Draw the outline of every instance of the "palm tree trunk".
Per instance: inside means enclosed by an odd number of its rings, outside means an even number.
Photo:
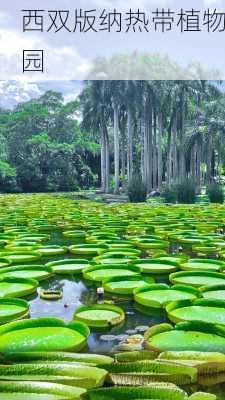
[[[158,164],[158,168],[157,166],[158,174],[158,188],[160,191],[162,184],[162,142],[163,128],[163,124],[162,115],[160,112],[158,124],[159,124],[158,138],[158,142],[157,146],[158,150],[158,160],[157,158]]]
[[[114,176],[115,180],[114,187],[114,193],[117,194],[119,193],[119,182],[120,162],[120,151],[119,140],[119,111],[118,104],[113,103],[114,115]]]
[[[106,165],[105,150],[105,142],[104,131],[101,127],[101,190],[104,194],[106,189],[105,172]]]
[[[105,127],[104,131],[105,141],[105,192],[108,193],[109,193],[109,189],[110,173],[110,167],[109,150],[109,140],[107,128]]]
[[[131,107],[128,107],[128,119],[127,144],[127,169],[128,183],[132,177],[133,173],[133,127],[132,112]]]

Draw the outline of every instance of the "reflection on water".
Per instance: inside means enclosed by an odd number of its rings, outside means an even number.
[[[96,303],[96,284],[91,285],[80,279],[80,277],[54,277],[47,281],[40,282],[38,292],[42,289],[61,289],[63,292],[63,298],[56,301],[47,301],[40,298],[39,294],[30,300],[30,313],[31,317],[45,317],[49,316],[61,318],[65,321],[69,321],[73,319],[74,312],[81,304],[92,304]],[[165,321],[166,317],[160,313],[156,313],[153,315],[146,315],[137,310],[132,300],[125,300],[114,297],[116,301],[116,304],[123,308],[126,314],[126,321],[121,325],[114,327],[110,330],[103,330],[96,332],[92,332],[88,341],[88,350],[92,352],[103,353],[111,351],[112,347],[118,343],[118,339],[107,341],[101,340],[101,336],[106,333],[112,335],[120,335],[125,334],[127,330],[133,330],[138,326],[145,325],[150,326]],[[109,295],[106,299],[110,299]]]

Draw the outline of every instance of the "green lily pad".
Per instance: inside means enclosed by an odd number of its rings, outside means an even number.
[[[37,362],[41,362],[45,361],[47,362],[51,361],[60,362],[76,362],[88,364],[95,366],[110,364],[114,362],[114,359],[108,356],[96,354],[77,353],[61,352],[24,352],[20,353],[7,353],[7,359],[14,362],[30,362],[32,363]]]
[[[181,266],[181,269],[185,271],[210,271],[223,271],[221,270],[225,269],[225,262],[217,260],[205,259],[189,259],[187,263],[183,263]]]
[[[82,306],[77,309],[74,315],[74,319],[85,323],[91,327],[111,327],[119,324],[124,321],[125,317],[124,313],[122,309],[116,306],[109,304],[97,304],[90,306]]]
[[[73,274],[78,273],[76,274],[82,273],[82,271],[90,265],[88,260],[80,259],[62,259],[64,260],[55,261],[47,263],[46,266],[50,267],[55,274]]]
[[[188,261],[188,256],[184,254],[163,254],[161,255],[159,254],[154,257],[163,261],[169,261],[177,263],[180,265],[180,264],[185,262]]]
[[[218,352],[225,353],[225,332],[224,328],[220,328],[220,326],[212,324],[207,324],[203,322],[188,322],[178,323],[173,330],[172,325],[166,324],[162,324],[149,329],[145,334],[145,343],[148,348],[160,351],[189,351],[212,352]]]
[[[122,400],[126,399],[135,400],[139,399],[160,400],[187,400],[188,398],[187,394],[181,389],[174,385],[170,383],[163,383],[153,382],[155,383],[150,383],[146,386],[142,385],[141,387],[129,386],[118,387],[114,386],[115,387],[102,388],[93,390],[89,390],[86,396],[87,400]]]
[[[4,353],[13,352],[38,351],[68,351],[79,350],[85,345],[89,332],[87,326],[81,323],[76,322],[72,322],[66,325],[62,320],[54,318],[39,318],[37,319],[33,319],[9,323],[0,327],[0,352]]]
[[[200,288],[200,290],[202,294],[203,297],[207,299],[211,299],[224,300],[225,298],[225,284],[221,285],[218,285],[204,286]]]
[[[185,321],[200,321],[217,324],[225,325],[225,301],[219,300],[212,300],[199,299],[192,301],[181,301],[173,302],[167,305],[166,310],[170,320],[175,323]]]
[[[19,278],[34,279],[38,281],[44,280],[49,278],[52,274],[52,270],[49,267],[41,265],[32,265],[24,266],[20,265],[22,266],[14,266],[6,268],[2,268],[0,271],[0,277],[5,278]]]
[[[195,299],[199,296],[199,292],[195,289],[187,286],[177,285],[170,287],[165,284],[156,284],[152,285],[146,286],[134,290],[134,298],[137,303],[147,307],[156,308],[162,308],[166,306],[169,302],[179,300],[189,300]]]
[[[181,284],[190,285],[196,287],[200,287],[202,286],[225,284],[225,275],[224,275],[220,273],[213,272],[196,271],[192,272],[177,272],[170,275],[170,281],[174,284]]]
[[[12,263],[6,258],[0,258],[0,268],[4,268],[7,267]]]
[[[28,363],[24,364],[6,365],[0,365],[0,369],[1,381],[6,380],[12,380],[12,386],[15,381],[35,381],[40,382],[42,381],[63,384],[67,384],[85,388],[93,388],[102,386],[107,373],[106,370],[75,362],[73,363],[64,362],[62,363],[50,362],[46,362],[32,364]]]
[[[150,277],[145,277],[141,275],[134,275],[136,276],[132,276],[116,277],[105,280],[104,281],[103,285],[104,289],[108,292],[113,293],[124,295],[132,294],[134,289],[145,286],[147,284],[149,284],[154,283],[154,279]]]
[[[66,253],[67,252],[67,248],[66,247],[62,247],[57,245],[50,245],[48,246],[39,247],[38,249],[38,251],[41,255],[42,256],[47,257],[57,255],[62,255]]]
[[[23,297],[31,294],[35,292],[38,286],[38,282],[37,281],[33,279],[15,278],[0,278],[0,297]]]
[[[179,268],[179,264],[174,261],[166,261],[156,258],[154,259],[146,259],[140,260],[134,264],[138,267],[139,267],[142,273],[152,274],[156,275],[167,274],[177,271]]]
[[[105,252],[108,248],[109,247],[105,245],[89,244],[82,244],[84,245],[78,244],[80,245],[73,245],[69,247],[70,254],[71,253],[77,255],[82,255],[90,257],[96,256],[101,254]]]
[[[9,322],[13,320],[22,318],[26,317],[29,313],[29,305],[26,301],[18,299],[8,299],[0,298],[0,324],[3,324]]]
[[[86,237],[86,233],[85,231],[77,230],[72,230],[70,231],[65,231],[63,232],[63,236],[70,239],[77,238],[84,238]]]
[[[7,251],[9,252],[4,251],[0,253],[1,256],[5,257],[13,264],[21,263],[32,262],[38,261],[41,257],[41,253],[38,251],[30,251],[26,252],[22,250],[18,251],[11,251],[13,252]]]
[[[85,279],[89,280],[98,281],[103,281],[106,279],[114,277],[125,276],[132,276],[140,274],[140,271],[138,267],[113,264],[106,267],[102,265],[97,265],[89,267],[83,271],[83,275]]]
[[[63,400],[70,399],[79,400],[81,395],[85,393],[86,389],[73,386],[65,385],[54,383],[41,382],[25,381],[20,382],[15,380],[14,382],[10,381],[0,381],[0,400],[27,400],[29,397],[29,400]]]

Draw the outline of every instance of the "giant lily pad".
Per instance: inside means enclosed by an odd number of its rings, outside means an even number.
[[[204,286],[213,285],[225,284],[225,275],[224,275],[220,273],[212,272],[194,271],[192,272],[177,272],[170,275],[170,281],[174,284],[185,284],[190,285],[196,287],[200,287],[204,285]]]
[[[0,268],[4,268],[7,267],[12,263],[6,258],[0,258]]]
[[[140,274],[140,271],[138,267],[113,264],[114,265],[105,266],[101,265],[97,265],[89,267],[83,271],[83,275],[85,279],[89,280],[98,281],[103,281],[106,279],[114,277],[127,276],[132,276]]]
[[[91,244],[82,244],[77,245],[73,245],[69,247],[70,254],[71,253],[77,255],[81,255],[91,257],[99,255],[105,252],[108,248],[109,247],[105,245]]]
[[[123,310],[119,307],[109,304],[97,304],[90,306],[82,306],[77,309],[75,313],[74,318],[79,321],[86,323],[89,327],[111,327],[120,324],[125,318]]]
[[[11,380],[7,381],[0,381],[0,400],[27,400],[29,397],[29,400],[62,400],[70,399],[79,400],[81,395],[85,393],[86,389],[73,386],[65,385],[54,383],[41,382],[27,381],[13,381],[13,385]]]
[[[88,327],[84,324],[77,322],[70,322],[69,324],[65,324],[62,320],[54,318],[40,318],[34,319],[9,323],[0,327],[0,352],[4,353],[13,352],[38,351],[68,351],[79,350],[85,345],[89,332]]]
[[[40,255],[47,257],[57,255],[62,255],[66,253],[68,248],[56,245],[47,245],[38,248],[38,252],[42,254]]]
[[[36,291],[38,284],[37,280],[32,279],[16,278],[4,277],[6,278],[0,278],[0,297],[23,297],[28,295],[31,294]]]
[[[61,352],[27,352],[17,353],[7,353],[7,359],[14,362],[28,362],[32,363],[37,362],[76,362],[88,364],[93,366],[97,366],[109,364],[113,363],[114,359],[108,356],[96,354],[77,353]]]
[[[122,400],[126,399],[135,400],[139,399],[160,400],[187,400],[188,398],[187,394],[181,389],[174,385],[170,383],[160,383],[156,382],[154,383],[150,383],[146,386],[136,387],[132,386],[126,387],[111,387],[92,390],[88,390],[87,396],[84,397],[89,400]]]
[[[213,352],[218,352],[225,353],[225,329],[219,325],[209,324],[202,322],[194,322],[188,322],[178,323],[174,329],[173,329],[172,325],[166,324],[157,325],[149,329],[145,334],[145,343],[148,348],[157,350],[158,351],[190,351]]]
[[[177,271],[179,268],[179,264],[174,261],[167,261],[155,258],[156,259],[145,259],[135,262],[135,265],[139,267],[141,271],[141,272],[146,273],[157,275],[166,274]]]
[[[203,297],[207,299],[211,299],[224,300],[225,298],[225,284],[221,285],[218,285],[204,286],[200,288],[200,290],[202,294]]]
[[[117,385],[127,385],[131,384],[139,386],[147,384],[153,381],[159,381],[170,382],[180,384],[189,384],[197,381],[197,369],[191,366],[186,366],[178,363],[174,363],[170,361],[158,360],[145,360],[143,361],[111,364],[107,366],[109,373],[110,380]]]
[[[1,298],[0,301],[0,324],[3,324],[11,321],[17,319],[23,318],[29,315],[29,305],[26,301],[19,299],[7,299]]]
[[[104,281],[103,285],[104,289],[108,292],[113,293],[124,295],[132,294],[134,289],[141,287],[145,286],[143,285],[154,283],[154,279],[150,277],[145,277],[141,275],[134,275],[136,276],[120,277],[116,277],[105,280]]]
[[[7,258],[11,263],[15,264],[20,263],[33,262],[38,261],[41,257],[41,253],[38,251],[28,251],[26,252],[22,250],[20,251],[12,251],[14,252],[7,251],[9,252],[4,251],[0,253],[0,255]]]
[[[14,266],[6,268],[1,269],[0,272],[0,277],[7,278],[21,278],[34,279],[38,281],[44,280],[49,278],[52,274],[52,270],[49,267],[41,265],[23,265],[19,266]]]
[[[198,290],[188,286],[177,285],[170,287],[165,284],[155,284],[153,285],[146,286],[134,290],[134,298],[137,303],[148,307],[155,308],[162,308],[166,306],[169,302],[179,300],[186,300],[191,299],[189,300],[196,299],[199,295]]]
[[[6,380],[11,380],[13,385],[14,381],[35,381],[39,382],[42,381],[55,383],[72,385],[85,388],[95,388],[103,385],[105,377],[107,373],[104,369],[102,369],[74,362],[74,363],[65,362],[61,363],[51,362],[40,362],[32,364],[26,363],[27,364],[4,365],[0,365],[0,371],[1,381]]]
[[[187,261],[189,262],[184,263],[181,265],[181,269],[185,271],[223,271],[224,268],[225,270],[225,262],[217,260],[209,259],[191,259]]]
[[[88,260],[82,259],[62,259],[64,260],[60,260],[47,263],[46,266],[50,267],[55,274],[77,274],[82,273],[82,271],[90,265]]]
[[[185,321],[200,321],[217,324],[225,325],[225,301],[219,300],[214,300],[212,299],[208,300],[202,299],[198,299],[190,302],[189,300],[173,302],[167,305],[166,310],[168,314],[170,320],[175,323]]]

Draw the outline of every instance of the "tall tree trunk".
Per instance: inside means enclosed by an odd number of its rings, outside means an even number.
[[[121,177],[123,185],[125,183],[126,171],[126,148],[125,133],[123,132],[121,132]]]
[[[106,160],[105,155],[106,157],[105,148],[105,141],[104,130],[105,129],[101,128],[101,191],[104,192],[105,192],[106,188],[106,183],[105,179],[106,173]]]
[[[162,115],[161,112],[158,119],[159,119],[158,123],[159,125],[158,138],[157,136],[158,141],[157,145],[158,151],[157,149],[158,156],[158,160],[157,158],[158,164],[157,170],[158,172],[158,188],[160,191],[162,184],[162,145],[163,127],[163,122]]]
[[[110,173],[110,161],[109,156],[110,158],[109,151],[109,139],[108,132],[106,126],[105,127],[104,131],[105,141],[105,192],[108,193],[109,193],[109,189]]]
[[[128,108],[128,121],[127,140],[127,171],[128,183],[132,177],[133,173],[133,127],[132,110],[130,106]]]
[[[117,194],[119,193],[119,182],[120,162],[120,155],[119,136],[119,109],[118,104],[114,103],[113,105],[114,113],[114,177],[115,181],[114,186],[114,193]]]
[[[152,161],[153,177],[153,188],[156,189],[157,189],[158,183],[158,178],[157,180],[158,175],[158,171],[157,170],[158,166],[157,157],[158,159],[157,144],[157,118],[156,111],[155,108],[153,114],[154,126],[153,145]]]
[[[150,99],[148,98],[145,105],[145,114],[144,135],[144,175],[145,181],[144,179],[147,189],[147,191],[150,192],[152,188],[152,105]]]

